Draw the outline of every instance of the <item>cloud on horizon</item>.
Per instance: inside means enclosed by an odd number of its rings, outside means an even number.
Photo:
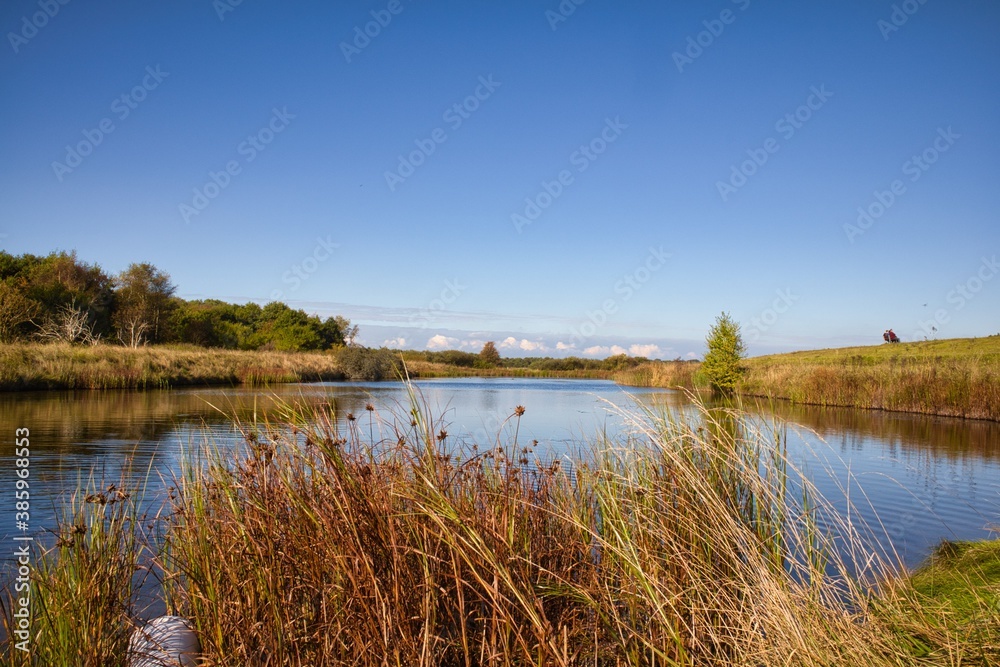
[[[700,341],[692,341],[661,339],[629,339],[625,337],[605,336],[593,336],[580,345],[557,335],[527,335],[517,332],[466,331],[447,329],[432,330],[387,328],[376,325],[362,327],[359,342],[366,345],[379,345],[390,348],[438,351],[447,350],[457,350],[478,353],[487,341],[494,341],[501,354],[506,357],[535,356],[602,358],[618,354],[655,359],[698,358]]]

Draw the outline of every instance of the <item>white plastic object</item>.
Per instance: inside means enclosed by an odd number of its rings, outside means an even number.
[[[161,616],[151,620],[144,626],[136,629],[131,636],[129,644],[129,667],[196,667],[198,656],[200,652],[200,644],[191,622],[184,618],[176,616]]]

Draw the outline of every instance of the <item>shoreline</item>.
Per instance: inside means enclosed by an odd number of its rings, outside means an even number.
[[[746,372],[738,394],[747,399],[786,401],[793,404],[868,410],[1000,422],[1000,335],[995,337],[789,353],[746,359]],[[105,389],[132,390],[163,389],[197,386],[238,386],[349,380],[334,353],[226,350],[185,346],[151,346],[134,349],[108,345],[86,347],[57,344],[12,343],[0,345],[0,392]],[[698,374],[698,362],[649,361],[630,369],[617,371],[590,369],[477,368],[412,359],[404,364],[411,379],[478,377],[606,379],[623,386],[671,388],[698,391],[704,389]]]
[[[983,338],[956,339],[795,352],[749,358],[744,361],[744,375],[737,390],[740,396],[771,400],[782,400],[797,404],[885,411],[1000,422],[1000,335]],[[697,368],[682,367],[670,362],[650,362],[615,378],[619,382],[636,386],[675,387],[693,390],[701,387]]]
[[[254,385],[310,381],[328,381],[344,379],[345,375],[333,355],[320,352],[265,352],[195,348],[187,346],[156,346],[133,348],[101,345],[88,347],[57,344],[48,345],[13,343],[0,345],[0,391],[99,390],[109,389],[128,390],[164,389],[192,386]]]

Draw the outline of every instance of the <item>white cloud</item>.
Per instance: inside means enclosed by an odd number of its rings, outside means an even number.
[[[438,334],[429,339],[426,345],[427,349],[454,349],[459,342],[459,339]]]
[[[618,355],[627,354],[627,351],[622,347],[618,345],[612,345],[610,348],[610,353],[613,355]]]
[[[632,344],[629,348],[629,354],[633,356],[652,358],[663,358],[663,352],[659,346],[654,344]]]
[[[532,351],[543,351],[547,349],[544,343],[540,342],[536,342],[530,341],[526,339],[522,339],[519,344],[520,349],[531,352]]]
[[[499,348],[509,348],[516,347],[518,343],[517,339],[511,336],[506,338],[500,343]]]
[[[556,344],[556,349],[562,351],[570,350],[575,349],[575,345],[571,343],[572,344],[567,344],[559,340]]]
[[[405,349],[406,343],[406,339],[403,337],[396,337],[398,338],[387,339],[383,341],[382,345],[385,347],[397,349]]]

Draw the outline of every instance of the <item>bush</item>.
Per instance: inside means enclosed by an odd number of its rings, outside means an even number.
[[[397,379],[401,374],[401,368],[399,362],[394,356],[392,352],[386,348],[374,349],[361,346],[347,346],[340,350],[337,357],[338,364],[349,379],[354,380],[376,381],[387,379]]]
[[[439,352],[432,352],[428,353],[426,361],[441,363],[461,367],[466,367],[470,368],[474,366],[478,360],[478,356],[472,353],[458,350],[446,350]]]
[[[479,366],[486,368],[493,368],[499,366],[501,363],[501,357],[493,341],[487,341],[479,354]]]

